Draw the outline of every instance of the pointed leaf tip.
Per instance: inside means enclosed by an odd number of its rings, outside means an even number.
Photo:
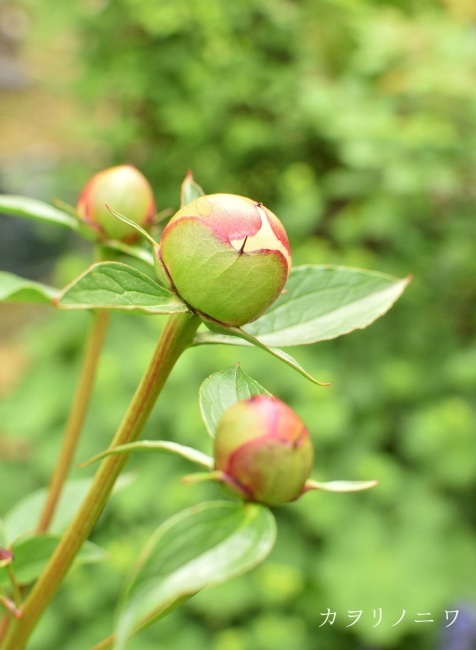
[[[134,221],[130,219],[124,215],[120,213],[107,204],[104,205],[109,211],[114,216],[125,223],[133,228],[155,248],[159,245],[157,243],[153,238],[144,228]]]
[[[324,387],[331,386],[330,382],[323,382],[316,379],[305,370],[291,355],[276,347],[269,346],[260,339],[252,335],[243,328],[221,325],[217,327],[217,324],[207,320],[206,325],[212,330],[212,334],[207,336],[202,333],[198,333],[193,341],[195,345],[206,343],[217,343],[234,344],[233,338],[238,338],[265,351],[284,362],[287,365],[294,369],[314,384]]]
[[[292,268],[284,292],[259,319],[245,326],[246,331],[255,336],[268,345],[288,346],[314,343],[335,338],[369,326],[388,311],[402,294],[411,278],[400,279],[382,273],[348,267],[308,265]]]
[[[201,187],[194,179],[192,171],[188,170],[186,175],[182,183],[181,188],[181,206],[187,205],[187,204],[200,197],[205,195],[205,193]]]
[[[337,480],[326,482],[319,482],[312,479],[309,479],[305,484],[303,491],[304,493],[313,490],[318,490],[337,493],[352,492],[367,490],[378,485],[378,480],[360,481],[355,481]]]
[[[67,227],[77,232],[80,227],[80,222],[76,215],[72,215],[65,211],[38,200],[23,196],[0,194],[0,210],[3,214],[20,217]]]
[[[60,293],[58,289],[49,286],[45,284],[23,278],[14,274],[0,271],[0,302],[15,302],[34,303],[53,304]]]

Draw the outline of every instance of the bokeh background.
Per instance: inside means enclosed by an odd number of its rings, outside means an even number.
[[[159,209],[178,207],[180,182],[189,168],[207,192],[235,192],[260,200],[281,217],[290,235],[295,263],[328,263],[363,267],[415,279],[392,311],[366,331],[292,352],[318,378],[332,381],[331,388],[318,388],[258,350],[219,347],[192,350],[179,362],[146,430],[145,438],[171,438],[209,451],[210,444],[199,414],[197,391],[205,376],[241,360],[242,369],[296,409],[310,428],[316,447],[315,475],[321,478],[380,479],[379,488],[355,495],[311,494],[297,503],[277,510],[279,541],[269,560],[249,575],[203,593],[130,643],[131,649],[258,650],[470,650],[476,648],[476,282],[476,6],[473,0],[75,0],[58,4],[42,0],[0,0],[0,191],[51,201],[55,196],[72,203],[91,174],[109,165],[130,162],[142,169],[153,183]],[[0,455],[1,513],[29,491],[44,486],[52,467],[74,386],[88,315],[9,305],[0,310]],[[167,516],[204,498],[221,498],[218,488],[182,485],[179,478],[190,468],[179,460],[140,455],[127,465],[136,480],[111,502],[92,538],[111,552],[108,564],[75,569],[34,637],[30,650],[84,650],[110,632],[117,593],[127,570],[147,536]],[[78,461],[107,446],[151,353],[163,319],[114,314]],[[0,268],[63,286],[91,260],[90,247],[57,229],[0,217]],[[458,620],[446,630],[445,611],[459,610]],[[334,624],[324,623],[327,610],[337,613]],[[75,477],[93,471],[75,469]]]

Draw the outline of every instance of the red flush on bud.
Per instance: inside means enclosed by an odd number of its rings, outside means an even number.
[[[236,403],[224,412],[218,424],[214,447],[215,468],[222,473],[222,480],[231,491],[243,498],[273,506],[292,501],[301,495],[306,481],[309,477],[313,467],[313,447],[307,428],[293,410],[278,399],[264,395],[260,395]]]
[[[137,239],[137,233],[129,226],[116,217],[108,210],[107,205],[143,227],[147,227],[151,224],[156,211],[152,188],[143,174],[132,165],[121,165],[104,170],[94,175],[84,188],[79,198],[77,206],[78,214],[85,222],[96,230],[100,238],[110,238],[129,242]]]
[[[228,194],[215,194],[198,198],[180,209],[171,219],[164,230],[158,255],[161,267],[179,296],[200,314],[225,325],[240,326],[256,319],[273,303],[282,291],[291,267],[291,257],[288,239],[283,226],[277,217],[260,203],[244,197]]]

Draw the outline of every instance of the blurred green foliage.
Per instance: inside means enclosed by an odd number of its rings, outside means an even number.
[[[379,479],[380,485],[370,492],[350,495],[314,494],[278,511],[279,541],[269,561],[249,575],[203,593],[131,643],[131,650],[174,649],[252,650],[382,648],[428,650],[436,648],[445,612],[468,600],[476,607],[476,326],[476,218],[476,10],[471,0],[242,0],[236,3],[217,0],[75,0],[52,7],[44,0],[25,0],[38,27],[29,47],[40,48],[59,35],[74,44],[80,72],[70,90],[90,114],[88,122],[77,126],[96,155],[97,168],[130,160],[152,179],[160,209],[179,204],[179,184],[189,167],[207,191],[237,192],[261,200],[280,216],[290,234],[295,263],[334,263],[375,269],[398,275],[414,274],[413,283],[393,310],[368,330],[292,353],[315,375],[332,381],[331,388],[317,388],[259,351],[221,348],[190,350],[178,364],[145,433],[145,438],[172,438],[208,451],[210,444],[199,416],[197,390],[207,374],[240,360],[245,371],[293,407],[309,425],[316,447],[315,475],[320,478]],[[178,478],[190,468],[180,460],[139,455],[128,466],[138,477],[132,488],[114,498],[92,539],[112,552],[109,565],[77,568],[32,642],[32,650],[60,647],[82,650],[109,632],[117,590],[124,572],[151,530],[168,515],[201,499],[221,496],[213,486],[183,487]],[[27,441],[29,456],[2,466],[2,506],[48,479],[70,399],[87,315],[55,314],[26,333],[30,365],[22,382],[0,408],[1,435]],[[106,447],[151,352],[162,319],[116,315],[113,323],[79,457],[84,458]],[[95,169],[68,165],[69,176],[59,169],[66,195],[74,195]],[[434,625],[414,623],[418,612],[433,612]],[[338,613],[334,626],[322,625],[327,607]],[[350,627],[349,611],[363,610],[362,619]],[[380,626],[372,613],[383,610]]]

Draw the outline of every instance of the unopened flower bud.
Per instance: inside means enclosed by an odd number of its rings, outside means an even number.
[[[150,185],[142,173],[132,165],[121,165],[104,170],[93,176],[84,188],[78,200],[77,209],[79,215],[85,222],[96,230],[101,238],[109,238],[127,241],[137,240],[137,233],[128,225],[112,214],[106,205],[140,225],[146,227],[151,224],[156,210],[152,190]]]
[[[215,468],[221,472],[222,480],[231,491],[245,499],[263,503],[271,506],[278,505],[292,501],[302,494],[305,483],[309,477],[313,466],[313,446],[307,429],[294,411],[278,399],[264,395],[259,395],[236,403],[224,412],[218,423],[214,447]]]
[[[286,233],[279,219],[261,204],[244,197],[227,194],[215,194],[198,198],[180,209],[171,219],[164,230],[158,255],[165,272],[178,295],[197,312],[219,323],[232,326],[240,326],[256,319],[274,302],[281,292],[289,274],[291,263],[290,249]]]

